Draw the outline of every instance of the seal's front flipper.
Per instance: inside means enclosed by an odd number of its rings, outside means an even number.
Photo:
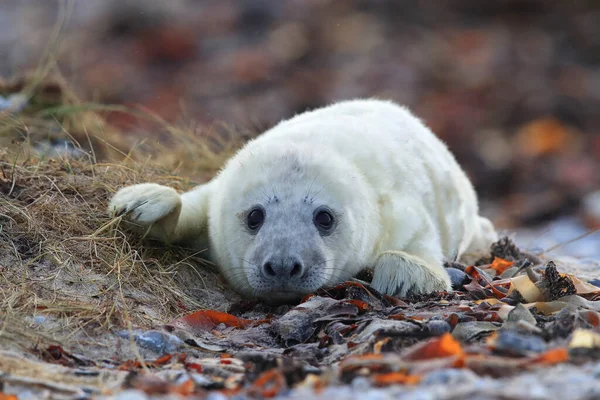
[[[170,242],[174,234],[182,205],[181,197],[174,189],[153,183],[146,183],[129,186],[121,189],[111,199],[108,208],[108,213],[112,216],[122,216],[132,230],[149,237],[166,242]]]
[[[447,291],[451,290],[450,280],[441,263],[437,264],[428,263],[419,257],[400,251],[387,251],[380,254],[375,267],[373,280],[371,284],[374,288],[382,293],[402,297],[404,297],[409,294],[425,294],[440,291]]]
[[[122,216],[133,230],[147,237],[169,243],[201,239],[206,233],[208,201],[210,184],[200,186],[189,192],[179,195],[173,188],[153,183],[145,183],[129,186],[121,189],[113,196],[108,207],[108,213],[112,216]]]

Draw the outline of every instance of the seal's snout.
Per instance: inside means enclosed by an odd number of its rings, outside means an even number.
[[[249,235],[246,248],[242,258],[244,275],[254,295],[262,299],[273,300],[295,299],[318,289],[329,279],[334,268],[327,263],[328,250],[327,245],[332,238],[325,233],[315,225],[315,205],[302,201],[298,205],[298,198],[293,191],[289,193],[283,191],[284,183],[278,186],[283,193],[277,201],[260,206],[251,207],[242,217],[246,214],[246,230]],[[324,207],[320,206],[316,208],[318,214]]]
[[[287,257],[289,258],[281,259],[269,258],[264,263],[261,271],[264,278],[284,280],[303,276],[305,271],[303,263],[300,259],[293,257]]]

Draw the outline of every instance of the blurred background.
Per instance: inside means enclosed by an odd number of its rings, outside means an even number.
[[[60,43],[52,50],[62,74],[80,98],[97,103],[140,106],[175,124],[184,123],[200,132],[224,123],[236,132],[253,135],[297,113],[342,99],[369,97],[391,99],[409,107],[447,143],[471,177],[481,197],[483,211],[501,227],[517,233],[517,241],[532,249],[546,249],[600,227],[600,42],[600,2],[596,0],[553,1],[549,0],[411,0],[89,0],[72,2],[70,9],[58,0],[31,1],[3,0],[0,4],[0,75],[6,79],[38,66],[51,43]],[[125,134],[157,141],[162,133],[144,126],[143,122],[126,113],[106,113],[106,120]],[[593,234],[555,250],[572,256],[600,258],[600,234]],[[56,31],[57,20],[65,20],[59,35]]]

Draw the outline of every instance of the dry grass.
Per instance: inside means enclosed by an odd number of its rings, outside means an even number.
[[[110,348],[115,341],[105,338],[117,329],[137,327],[146,328],[162,324],[184,313],[201,308],[225,309],[234,296],[202,257],[202,251],[143,242],[119,228],[119,218],[110,219],[106,212],[108,198],[122,186],[149,181],[165,184],[183,191],[211,178],[241,143],[242,137],[226,127],[199,130],[192,126],[175,125],[146,110],[81,102],[56,69],[56,60],[65,49],[60,42],[60,33],[71,12],[73,0],[61,1],[56,26],[49,34],[48,46],[35,70],[20,76],[0,81],[0,96],[20,95],[26,107],[0,111],[0,347],[32,348],[47,342],[57,342],[72,349]],[[122,132],[108,124],[105,117],[111,113],[124,113],[146,132]],[[66,144],[74,144],[65,152],[59,149]]]
[[[151,181],[186,190],[213,175],[239,143],[221,134],[206,135],[169,124],[152,114],[122,109],[117,111],[131,112],[153,123],[162,134],[161,145],[153,141],[128,145],[121,140],[119,133],[104,122],[97,110],[115,110],[115,108],[80,103],[60,79],[53,78],[37,84],[37,90],[31,90],[30,105],[20,114],[0,113],[0,139],[11,143],[0,154],[0,314],[3,322],[0,339],[31,346],[33,337],[63,342],[76,338],[92,338],[119,327],[146,327],[167,322],[189,310],[204,308],[224,308],[233,296],[201,257],[201,251],[141,242],[119,228],[119,218],[110,219],[105,211],[108,199],[120,186]],[[78,158],[55,155],[50,157],[35,150],[41,141],[51,143],[50,134],[71,140],[77,149]],[[3,84],[4,92],[14,93],[28,86],[25,79],[22,83]],[[43,329],[33,328],[33,316],[48,317]],[[49,91],[57,95],[53,102],[40,101]],[[196,175],[199,181],[193,181],[180,175]],[[47,134],[31,135],[33,131]]]

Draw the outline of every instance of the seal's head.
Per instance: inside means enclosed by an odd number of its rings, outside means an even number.
[[[220,183],[211,200],[209,225],[212,251],[222,271],[234,289],[248,296],[257,297],[269,302],[280,302],[296,299],[321,287],[347,279],[356,274],[364,262],[366,255],[372,252],[379,223],[374,200],[363,179],[351,166],[331,155],[321,154],[305,146],[287,143],[284,147],[273,144],[259,148],[250,147],[232,159],[219,178]]]

